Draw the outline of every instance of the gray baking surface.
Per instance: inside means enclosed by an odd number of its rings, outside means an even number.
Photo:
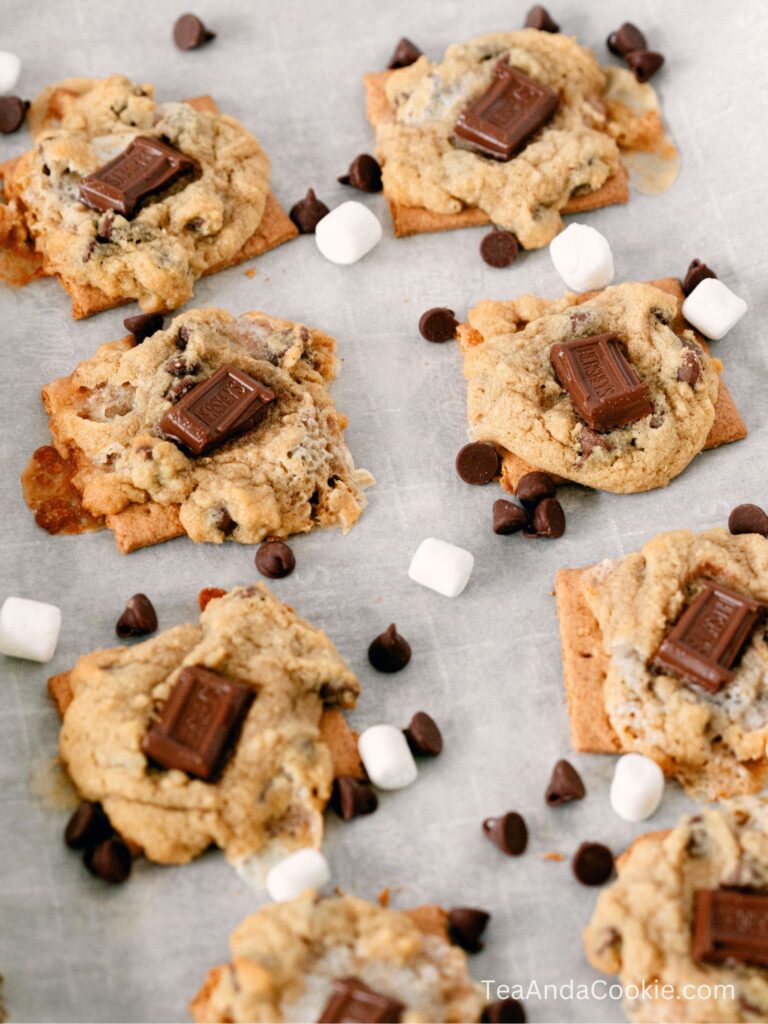
[[[579,939],[598,894],[574,881],[569,863],[543,859],[546,850],[570,856],[583,839],[604,841],[617,852],[644,829],[668,826],[690,805],[673,783],[653,821],[633,826],[616,819],[607,801],[613,758],[571,755],[552,584],[556,570],[630,552],[660,530],[721,524],[738,501],[768,502],[761,459],[766,439],[764,356],[768,247],[765,228],[765,125],[768,120],[768,16],[761,0],[725,6],[712,0],[637,0],[606,5],[551,0],[552,14],[606,61],[605,36],[630,17],[668,61],[655,83],[684,161],[680,178],[669,192],[578,217],[606,234],[613,247],[618,282],[682,274],[691,258],[703,258],[751,306],[747,317],[712,351],[726,363],[726,379],[751,431],[748,440],[700,456],[668,489],[628,497],[563,489],[568,528],[562,540],[537,542],[492,534],[489,509],[500,490],[467,486],[457,478],[452,460],[466,439],[465,394],[458,348],[424,343],[416,331],[420,312],[444,304],[462,314],[480,298],[508,298],[530,290],[554,297],[564,290],[545,250],[524,255],[508,271],[487,268],[477,253],[485,228],[394,240],[383,197],[363,195],[336,184],[353,156],[373,146],[363,109],[362,73],[383,67],[401,34],[437,58],[449,42],[522,24],[527,3],[393,0],[386,2],[195,0],[193,8],[219,35],[211,45],[186,54],[173,48],[170,29],[186,3],[2,0],[2,44],[25,62],[18,90],[26,98],[60,77],[122,73],[156,85],[161,100],[209,93],[257,134],[271,157],[273,189],[286,208],[312,186],[331,207],[350,197],[366,203],[385,223],[383,242],[357,266],[337,267],[321,258],[311,237],[302,237],[253,262],[253,279],[240,266],[197,283],[194,305],[261,310],[323,328],[337,337],[344,367],[332,393],[350,419],[348,441],[357,463],[375,473],[369,508],[350,535],[330,531],[293,539],[298,569],[273,590],[334,639],[364,688],[353,724],[406,723],[419,708],[432,713],[445,733],[445,751],[408,790],[382,795],[377,814],[346,825],[329,818],[325,846],[336,885],[372,899],[387,885],[398,908],[424,902],[485,907],[494,913],[483,952],[469,959],[473,976],[508,984],[593,982]],[[55,753],[58,722],[44,689],[47,674],[71,667],[80,653],[115,644],[114,625],[128,595],[144,590],[158,607],[161,629],[196,617],[199,588],[254,582],[253,548],[195,545],[184,539],[121,557],[109,532],[57,539],[36,528],[17,481],[31,450],[49,440],[38,390],[122,331],[120,309],[74,324],[65,292],[52,280],[20,290],[0,288],[3,353],[0,392],[2,562],[0,596],[19,595],[61,605],[64,625],[55,659],[47,666],[2,658],[0,689],[0,968],[13,1021],[187,1020],[187,1003],[211,966],[228,958],[227,935],[260,902],[216,851],[180,869],[138,862],[129,884],[112,888],[91,878],[60,838],[68,814],[32,794],[30,781]],[[449,600],[408,581],[408,559],[429,534],[463,545],[476,555],[475,571],[465,594]],[[624,1012],[614,1000],[532,999],[526,1008],[533,1021],[622,1021]],[[412,663],[396,677],[377,675],[366,662],[367,643],[393,619],[414,648]],[[482,818],[511,809],[524,813],[531,833],[529,851],[520,859],[506,858],[481,835]],[[571,758],[585,777],[589,797],[581,803],[551,810],[542,802],[551,767],[562,756]],[[27,148],[24,132],[0,139],[0,160]]]

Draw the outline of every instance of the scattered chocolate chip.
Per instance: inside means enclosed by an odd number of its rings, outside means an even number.
[[[18,96],[0,96],[0,133],[9,134],[18,130],[24,122],[29,103],[20,99]]]
[[[166,393],[166,397],[173,403],[180,401],[183,397],[195,387],[198,383],[194,377],[188,377],[183,379],[175,381],[169,388]]]
[[[530,538],[542,537],[555,539],[560,537],[564,534],[566,527],[565,515],[560,502],[554,498],[544,498],[536,507],[532,515],[530,529],[522,531],[524,536]]]
[[[538,30],[553,33],[559,33],[560,27],[552,18],[546,8],[540,5],[534,5],[528,12],[525,20],[524,27],[538,29]]]
[[[762,508],[754,504],[747,503],[735,507],[730,514],[728,520],[728,526],[730,533],[734,535],[745,534],[759,534],[768,538],[768,516]]]
[[[545,796],[546,802],[552,806],[558,806],[564,803],[583,799],[586,794],[584,783],[576,769],[566,760],[562,759],[556,763]]]
[[[490,919],[490,914],[480,909],[465,907],[457,907],[448,911],[447,918],[449,935],[452,942],[471,954],[484,948],[480,938]]]
[[[528,841],[528,832],[526,824],[522,816],[516,812],[509,812],[499,817],[484,819],[483,824],[483,830],[487,837],[493,842],[506,854],[510,856],[519,856],[525,851]]]
[[[318,199],[313,189],[309,188],[304,198],[292,206],[289,212],[290,218],[302,234],[314,234],[317,225],[329,212],[329,208],[322,201]]]
[[[444,307],[435,307],[422,314],[419,321],[419,332],[425,340],[432,342],[445,342],[455,338],[458,324],[453,311]]]
[[[381,168],[378,162],[373,156],[364,153],[357,156],[350,165],[348,172],[337,179],[340,183],[351,186],[367,193],[375,193],[382,190]]]
[[[114,210],[107,210],[99,219],[97,227],[97,241],[104,243],[110,241],[111,237],[114,220]]]
[[[497,499],[492,506],[492,524],[493,532],[499,535],[511,534],[521,530],[527,526],[527,514],[521,506],[504,499]]]
[[[145,636],[157,630],[158,622],[156,612],[149,598],[141,592],[132,596],[127,603],[126,607],[116,624],[116,635],[122,639],[133,637]]]
[[[79,850],[94,847],[110,837],[114,831],[107,817],[99,803],[82,802],[72,815],[66,827],[64,834],[64,843],[72,849]]]
[[[188,13],[178,18],[173,28],[173,38],[176,46],[182,50],[192,50],[214,39],[216,34],[208,30],[200,19],[195,15]]]
[[[291,549],[283,541],[275,540],[262,543],[258,549],[255,558],[256,567],[261,574],[272,579],[278,579],[288,576],[295,568],[295,558]]]
[[[94,238],[89,240],[84,254],[82,258],[82,263],[88,263],[92,256],[98,244],[97,239]]]
[[[498,475],[500,468],[500,458],[496,449],[492,444],[485,442],[471,442],[461,448],[456,457],[455,464],[457,473],[464,482],[474,485],[484,485],[489,483]]]
[[[543,472],[535,471],[526,474],[520,478],[515,491],[517,497],[528,510],[533,509],[541,501],[546,498],[553,498],[556,494],[556,488],[551,476]]]
[[[581,449],[581,455],[580,466],[589,457],[596,448],[601,448],[609,451],[612,450],[612,445],[605,437],[588,427],[584,426],[581,431],[580,437]]]
[[[697,259],[693,259],[689,265],[684,279],[682,285],[683,292],[687,296],[694,290],[701,281],[708,278],[717,278],[717,275],[704,263]]]
[[[572,867],[574,874],[578,881],[585,885],[592,886],[598,886],[604,884],[610,877],[613,871],[614,859],[610,850],[604,844],[585,842],[577,850],[572,861]]]
[[[411,649],[409,644],[397,631],[396,627],[393,622],[386,630],[372,641],[368,649],[368,658],[370,663],[377,671],[385,673],[393,673],[401,670],[408,664],[411,658]]]
[[[664,410],[654,412],[649,421],[649,427],[652,429],[658,429],[663,425],[666,415]]]
[[[181,351],[185,351],[188,345],[190,337],[190,331],[188,327],[183,324],[179,329],[176,341],[176,347]]]
[[[519,245],[516,236],[511,232],[499,229],[494,227],[481,241],[479,249],[481,256],[485,263],[492,267],[501,269],[509,266],[516,260],[519,250]]]
[[[112,837],[87,850],[84,855],[83,860],[86,867],[91,874],[105,881],[115,884],[124,882],[131,873],[132,857],[130,850],[126,843],[118,837]]]
[[[378,808],[378,798],[376,792],[370,784],[348,775],[341,775],[334,780],[330,804],[336,814],[346,822],[359,816],[371,814]]]
[[[214,524],[225,536],[229,536],[233,532],[237,525],[236,521],[232,517],[227,508],[221,508],[214,514]]]
[[[395,69],[409,66],[415,62],[423,53],[415,44],[405,37],[399,40],[387,65],[388,69]]]
[[[645,83],[664,65],[664,57],[659,53],[646,50],[638,50],[625,54],[625,59],[629,67],[632,71],[637,81],[641,83]]]
[[[443,748],[443,740],[439,728],[432,718],[424,712],[417,712],[413,716],[408,726],[403,731],[408,745],[415,756],[435,757],[441,753]]]
[[[144,313],[125,318],[123,322],[124,326],[134,337],[135,343],[139,344],[155,333],[163,328],[163,323],[164,319],[162,313]]]
[[[683,352],[680,367],[678,368],[677,377],[678,381],[686,383],[693,387],[698,382],[701,372],[701,365],[697,353],[691,348],[686,348]]]
[[[610,34],[607,40],[608,49],[617,56],[624,56],[631,51],[641,51],[647,49],[647,42],[643,33],[632,23],[624,22],[617,31]]]
[[[195,365],[189,365],[185,360],[180,357],[172,357],[163,365],[163,369],[170,374],[175,377],[181,378],[191,374],[196,374],[199,370],[199,366]]]
[[[525,1010],[521,1002],[514,998],[510,997],[505,999],[500,999],[486,1006],[481,1017],[482,1024],[525,1024],[526,1020]]]

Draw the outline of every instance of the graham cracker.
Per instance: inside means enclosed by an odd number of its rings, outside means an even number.
[[[118,549],[124,554],[186,534],[179,517],[179,505],[162,505],[155,502],[130,505],[119,513],[105,517],[106,525],[113,533]]]
[[[492,219],[482,210],[474,207],[468,207],[455,214],[443,214],[419,207],[406,206],[387,199],[393,222],[395,234],[398,238],[421,233],[453,230],[490,224]],[[584,212],[616,204],[626,203],[629,198],[629,184],[627,170],[622,166],[620,170],[608,179],[600,189],[571,196],[561,211],[566,214]],[[393,118],[385,93],[386,82],[392,71],[388,70],[365,74],[363,78],[366,96],[366,113],[372,128]]]
[[[749,432],[724,381],[721,376],[715,408],[715,417],[703,450],[708,450],[745,438]],[[698,343],[705,352],[709,352],[709,347],[703,336],[689,325],[682,316],[682,305],[685,298],[680,280],[674,276],[645,282],[676,298],[678,309],[677,317],[670,326],[677,334],[686,328],[693,331]],[[502,454],[501,485],[513,494],[520,479],[527,473],[536,471],[536,468],[514,453],[504,450]],[[458,330],[461,341],[467,345],[481,344],[484,339],[469,323],[462,323]],[[600,291],[591,291],[574,296],[572,304],[577,305],[597,296]],[[557,485],[569,483],[567,479],[550,474]],[[523,321],[518,329],[523,329],[527,325]]]

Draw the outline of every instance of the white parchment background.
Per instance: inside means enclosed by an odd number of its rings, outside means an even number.
[[[531,289],[555,297],[563,289],[545,250],[527,255],[505,272],[485,267],[476,250],[483,229],[394,241],[382,197],[357,194],[386,223],[383,243],[359,265],[342,269],[324,261],[306,236],[256,261],[254,279],[236,268],[198,283],[195,301],[238,311],[259,309],[321,327],[336,336],[344,363],[333,394],[352,422],[347,437],[356,460],[379,478],[367,511],[349,537],[331,531],[294,540],[297,571],[273,589],[332,637],[361,679],[364,691],[353,724],[405,723],[418,708],[432,712],[445,733],[445,751],[409,790],[382,796],[379,813],[346,826],[330,820],[325,847],[337,885],[370,898],[391,885],[397,907],[428,901],[486,907],[493,912],[485,950],[470,962],[474,976],[506,983],[592,981],[579,940],[596,895],[573,880],[568,864],[542,860],[545,850],[570,854],[583,839],[601,840],[619,852],[643,827],[619,822],[606,802],[612,759],[574,756],[589,789],[587,801],[553,811],[542,798],[554,760],[570,753],[552,587],[556,568],[624,554],[664,528],[721,525],[737,501],[768,502],[765,478],[766,150],[768,10],[762,1],[654,0],[601,4],[551,0],[554,17],[609,61],[603,39],[626,17],[637,22],[668,61],[656,83],[684,160],[681,177],[668,194],[585,215],[613,245],[618,281],[682,273],[693,256],[705,259],[752,308],[737,329],[714,349],[751,431],[749,440],[703,455],[665,491],[624,497],[566,489],[567,534],[554,543],[493,536],[488,523],[497,488],[470,488],[456,478],[452,459],[465,438],[465,396],[457,348],[425,344],[415,328],[423,309],[444,303],[462,313],[480,298],[507,298]],[[0,964],[13,1021],[180,1020],[208,967],[227,958],[227,933],[259,902],[216,852],[178,870],[138,863],[129,884],[112,889],[90,878],[59,838],[67,816],[32,796],[29,775],[55,753],[58,720],[44,692],[46,675],[70,667],[80,653],[115,643],[114,623],[128,595],[143,590],[154,600],[162,628],[195,617],[198,589],[254,581],[253,550],[233,544],[198,547],[183,539],[123,558],[108,533],[53,539],[37,529],[21,498],[18,477],[31,450],[48,440],[38,389],[121,332],[122,310],[75,325],[64,292],[51,280],[20,290],[0,289],[0,445],[2,452],[0,597],[15,594],[60,604],[64,616],[60,645],[50,667],[0,658]],[[196,52],[178,53],[169,34],[185,3],[1,0],[0,43],[25,61],[19,91],[28,98],[56,78],[119,72],[156,85],[160,99],[209,93],[257,134],[272,158],[274,190],[287,207],[311,185],[331,207],[352,194],[335,182],[354,155],[372,146],[359,75],[384,66],[396,39],[405,34],[436,58],[450,41],[522,24],[527,2],[435,0],[380,2],[195,0],[194,8],[219,34],[214,43]],[[411,552],[429,534],[469,547],[476,557],[475,575],[462,597],[450,601],[410,583],[406,573]],[[413,645],[413,663],[395,678],[376,675],[366,663],[367,642],[393,619]],[[532,839],[523,859],[504,858],[480,833],[482,817],[512,808],[526,815]],[[529,1020],[608,1021],[624,1017],[615,1002],[530,1001]],[[672,784],[651,827],[669,826],[688,803]],[[0,160],[28,145],[25,133],[0,139]]]

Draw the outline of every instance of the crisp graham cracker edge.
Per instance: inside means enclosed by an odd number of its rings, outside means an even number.
[[[415,234],[452,230],[489,224],[492,219],[480,208],[468,207],[455,214],[441,214],[424,208],[406,206],[387,199],[396,237],[403,237]],[[561,212],[566,214],[585,212],[611,205],[626,203],[629,198],[628,175],[623,165],[620,171],[608,179],[600,189],[571,197]],[[363,75],[366,98],[366,112],[369,122],[374,129],[381,123],[391,118],[385,92],[386,82],[392,71],[386,70]]]

